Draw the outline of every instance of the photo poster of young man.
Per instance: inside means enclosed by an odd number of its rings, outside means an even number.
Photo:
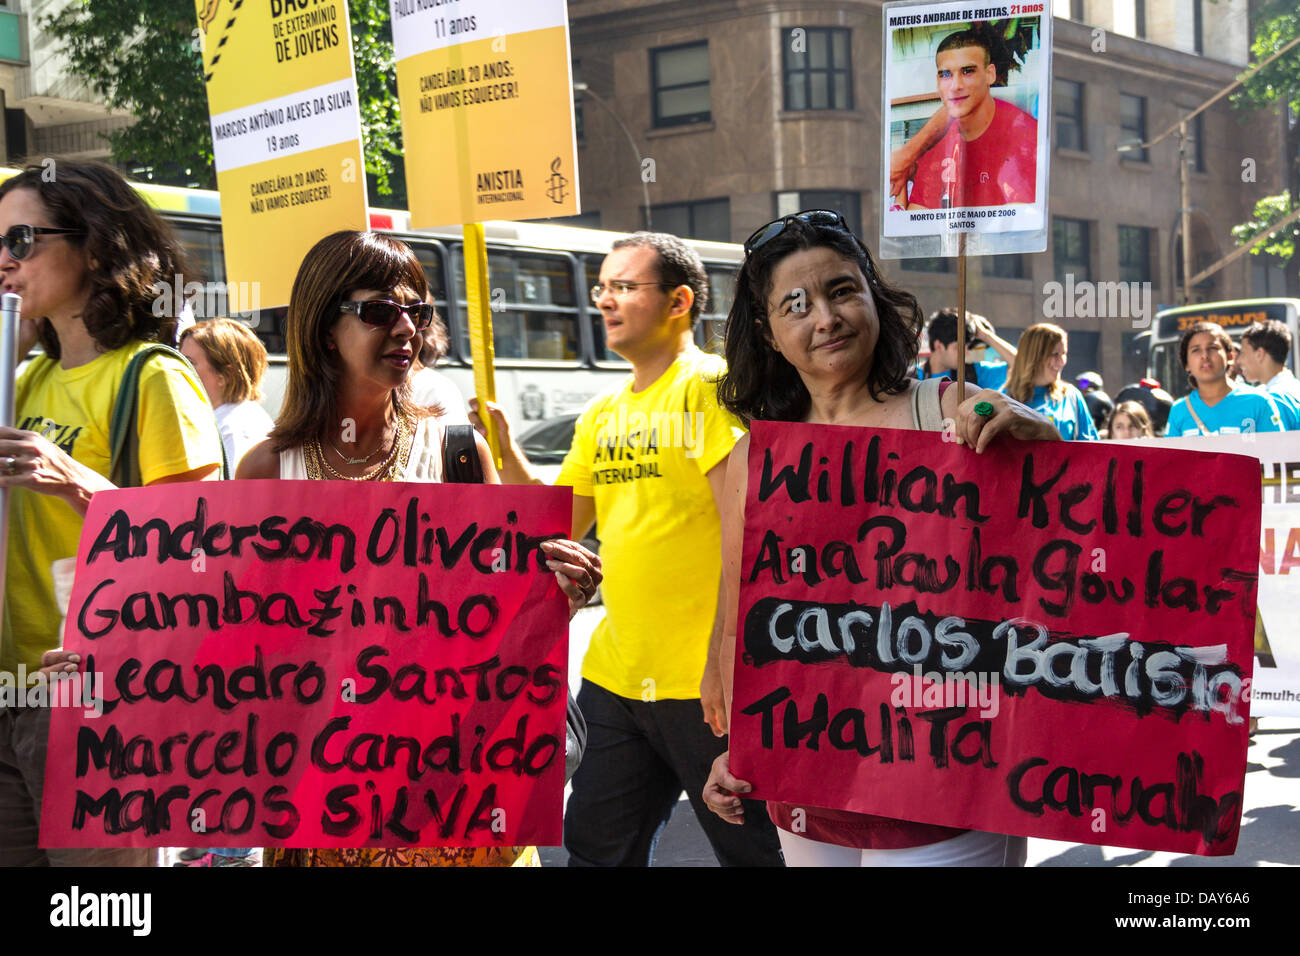
[[[1051,66],[1051,13],[1045,2],[991,5],[968,1],[886,3],[883,9],[882,156],[882,255],[889,258],[957,255],[959,234],[966,233],[968,254],[1043,252],[1047,242]]]

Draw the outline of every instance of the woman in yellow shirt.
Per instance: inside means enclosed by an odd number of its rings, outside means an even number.
[[[109,430],[114,401],[130,359],[153,343],[173,344],[180,303],[168,290],[184,287],[185,255],[177,238],[116,171],[102,164],[59,159],[51,165],[31,165],[0,186],[0,275],[4,290],[23,297],[18,359],[39,341],[44,351],[26,367],[15,388],[16,428],[0,427],[0,487],[10,488],[9,533],[0,655],[0,671],[18,675],[78,669],[77,657],[59,651],[65,600],[55,594],[70,579],[85,511],[93,493],[114,488]],[[220,440],[210,407],[192,370],[181,360],[163,355],[147,358],[139,378],[136,434],[140,484],[149,485],[216,478],[222,459]],[[135,849],[43,849],[37,848],[50,709],[0,708],[0,865],[149,865],[154,851]]]

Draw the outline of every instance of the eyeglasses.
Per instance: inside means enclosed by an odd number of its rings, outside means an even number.
[[[365,325],[377,329],[391,329],[401,315],[411,318],[417,330],[425,330],[431,325],[436,311],[432,304],[423,303],[404,305],[388,300],[377,299],[361,301],[343,301],[340,305],[341,311],[356,314]]]
[[[840,213],[831,210],[820,209],[804,211],[774,220],[755,231],[744,243],[744,251],[747,257],[781,234],[793,223],[797,221],[808,225],[838,228],[852,236],[859,246],[865,249],[850,228],[846,220]]]
[[[21,261],[29,255],[34,245],[35,237],[41,235],[84,235],[84,230],[44,227],[36,227],[29,225],[24,224],[12,226],[8,232],[0,236],[0,246],[8,250],[13,259]]]
[[[620,280],[614,280],[606,284],[595,284],[590,291],[591,300],[594,305],[598,305],[600,300],[607,291],[619,299],[625,298],[633,289],[643,286],[657,286],[661,288],[666,288],[670,287],[668,283],[647,281],[648,282],[631,282]]]

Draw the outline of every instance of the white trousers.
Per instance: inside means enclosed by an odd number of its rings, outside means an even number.
[[[976,831],[972,831],[941,842],[910,848],[886,850],[862,849],[818,842],[778,828],[778,834],[787,867],[910,867],[955,866],[1013,867],[1024,866],[1027,852],[1027,838]]]

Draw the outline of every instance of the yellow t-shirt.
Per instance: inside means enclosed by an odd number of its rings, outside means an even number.
[[[62,610],[55,601],[52,563],[76,556],[83,519],[62,499],[20,488],[11,493],[3,629],[0,639],[0,669],[14,674],[20,661],[33,673],[45,651],[59,646]],[[73,369],[62,369],[57,361],[42,355],[32,360],[15,385],[16,427],[40,433],[76,460],[106,477],[110,469],[109,425],[118,387],[129,361],[147,343],[134,342]],[[191,368],[170,356],[157,355],[147,359],[140,375],[138,412],[139,460],[144,483],[222,462],[220,438],[208,399]]]
[[[713,622],[720,574],[720,522],[706,474],[727,457],[744,431],[739,422],[716,402],[716,381],[725,369],[725,361],[691,346],[658,380],[641,392],[633,392],[631,378],[618,392],[593,399],[578,421],[573,442],[556,483],[573,487],[574,493],[594,498],[605,578],[602,586],[606,615],[594,632],[582,668],[582,677],[615,694],[632,699],[697,699]]]

